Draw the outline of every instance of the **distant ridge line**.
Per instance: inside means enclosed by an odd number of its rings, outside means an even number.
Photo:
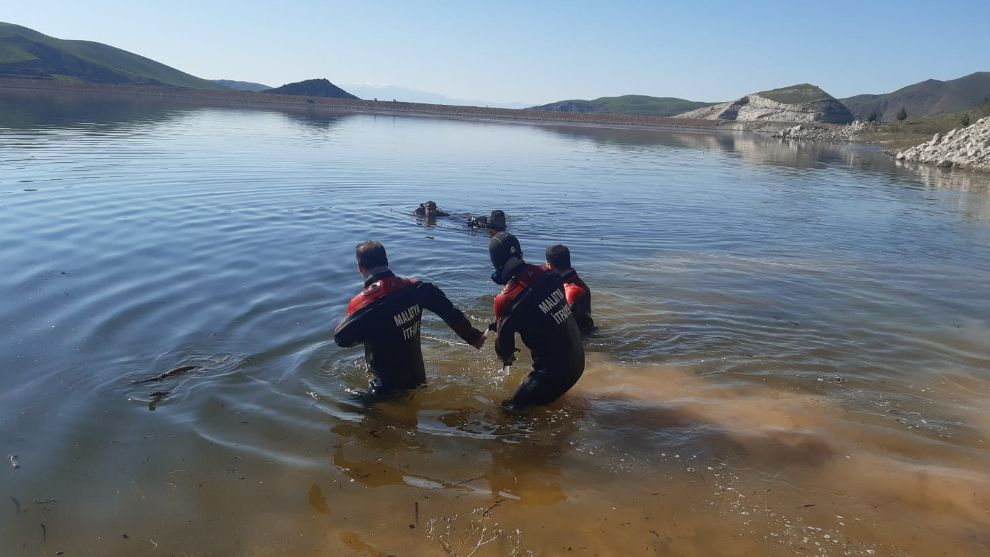
[[[175,102],[198,105],[257,108],[279,108],[330,111],[361,114],[400,115],[435,117],[470,120],[491,120],[525,123],[590,124],[647,128],[718,129],[718,122],[677,118],[599,114],[574,114],[545,112],[515,109],[473,107],[387,101],[370,101],[335,98],[253,93],[228,90],[205,90],[155,86],[107,84],[72,83],[44,80],[0,78],[0,97],[7,91],[41,91],[59,94],[92,95],[105,98],[109,95],[120,97]]]

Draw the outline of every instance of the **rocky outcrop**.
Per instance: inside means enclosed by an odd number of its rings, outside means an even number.
[[[930,141],[893,154],[897,161],[928,163],[944,168],[959,167],[990,171],[990,117],[986,117],[967,127],[954,129],[943,135],[936,133]]]
[[[853,142],[862,140],[861,134],[875,132],[878,128],[878,124],[860,121],[856,121],[846,126],[828,125],[815,123],[807,124],[801,124],[772,132],[771,136],[775,138],[790,140],[837,142]]]
[[[817,122],[839,124],[853,123],[854,117],[842,103],[816,86],[807,84],[750,94],[734,101],[703,108],[679,115],[680,118],[691,118],[747,122],[761,121],[774,122]]]

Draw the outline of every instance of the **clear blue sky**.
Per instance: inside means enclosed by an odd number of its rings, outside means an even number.
[[[747,93],[802,82],[816,83],[837,97],[886,92],[927,78],[950,79],[990,68],[990,0],[898,1],[707,1],[685,2],[641,1],[498,1],[480,2],[432,0],[313,1],[211,0],[41,0],[3,3],[0,20],[20,24],[59,38],[95,40],[135,52],[201,77],[238,79],[276,85],[321,76],[337,83],[396,84],[458,98],[539,103],[633,93],[703,100],[729,100]]]

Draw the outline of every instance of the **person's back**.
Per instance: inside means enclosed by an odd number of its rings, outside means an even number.
[[[384,248],[376,242],[365,242],[358,246],[359,269],[365,277],[365,289],[351,300],[345,316],[335,330],[334,341],[344,348],[364,343],[366,360],[373,377],[370,387],[373,395],[387,395],[401,392],[422,385],[426,380],[420,341],[422,310],[427,309],[439,315],[460,337],[473,346],[480,348],[484,341],[483,333],[473,327],[461,311],[454,307],[441,290],[432,284],[398,277],[388,269]],[[371,255],[366,254],[362,263],[362,248]]]
[[[546,252],[546,259],[549,268],[561,276],[568,303],[571,307],[580,330],[586,332],[594,328],[594,322],[591,316],[591,290],[572,267],[569,249],[565,246],[558,244],[548,248]]]
[[[560,277],[546,268],[527,264],[522,259],[522,254],[514,237],[506,233],[499,233],[491,240],[490,253],[497,272],[492,277],[506,288],[495,299],[496,332],[496,353],[508,364],[514,360],[515,344],[514,333],[519,332],[524,343],[532,352],[533,370],[509,402],[512,407],[519,408],[535,404],[546,404],[558,398],[574,385],[584,372],[585,356],[581,335],[566,298]]]

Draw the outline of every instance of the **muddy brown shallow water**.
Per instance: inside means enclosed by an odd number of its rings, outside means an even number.
[[[19,101],[0,109],[0,231],[9,241],[0,245],[0,451],[0,555],[726,555],[981,555],[990,551],[990,337],[990,194],[979,176],[899,167],[871,149],[784,143],[747,136],[280,113]],[[530,260],[551,243],[565,242],[593,292],[597,331],[588,340],[589,368],[575,389],[553,406],[516,417],[497,406],[526,373],[526,357],[504,372],[491,350],[469,350],[435,317],[423,322],[429,386],[403,399],[366,408],[353,395],[366,383],[361,351],[336,348],[329,334],[360,281],[352,265],[353,244],[371,236],[386,244],[396,272],[434,281],[480,326],[488,323],[495,286],[488,279],[486,239],[451,218],[426,228],[408,213],[427,198],[458,215],[504,208]]]

